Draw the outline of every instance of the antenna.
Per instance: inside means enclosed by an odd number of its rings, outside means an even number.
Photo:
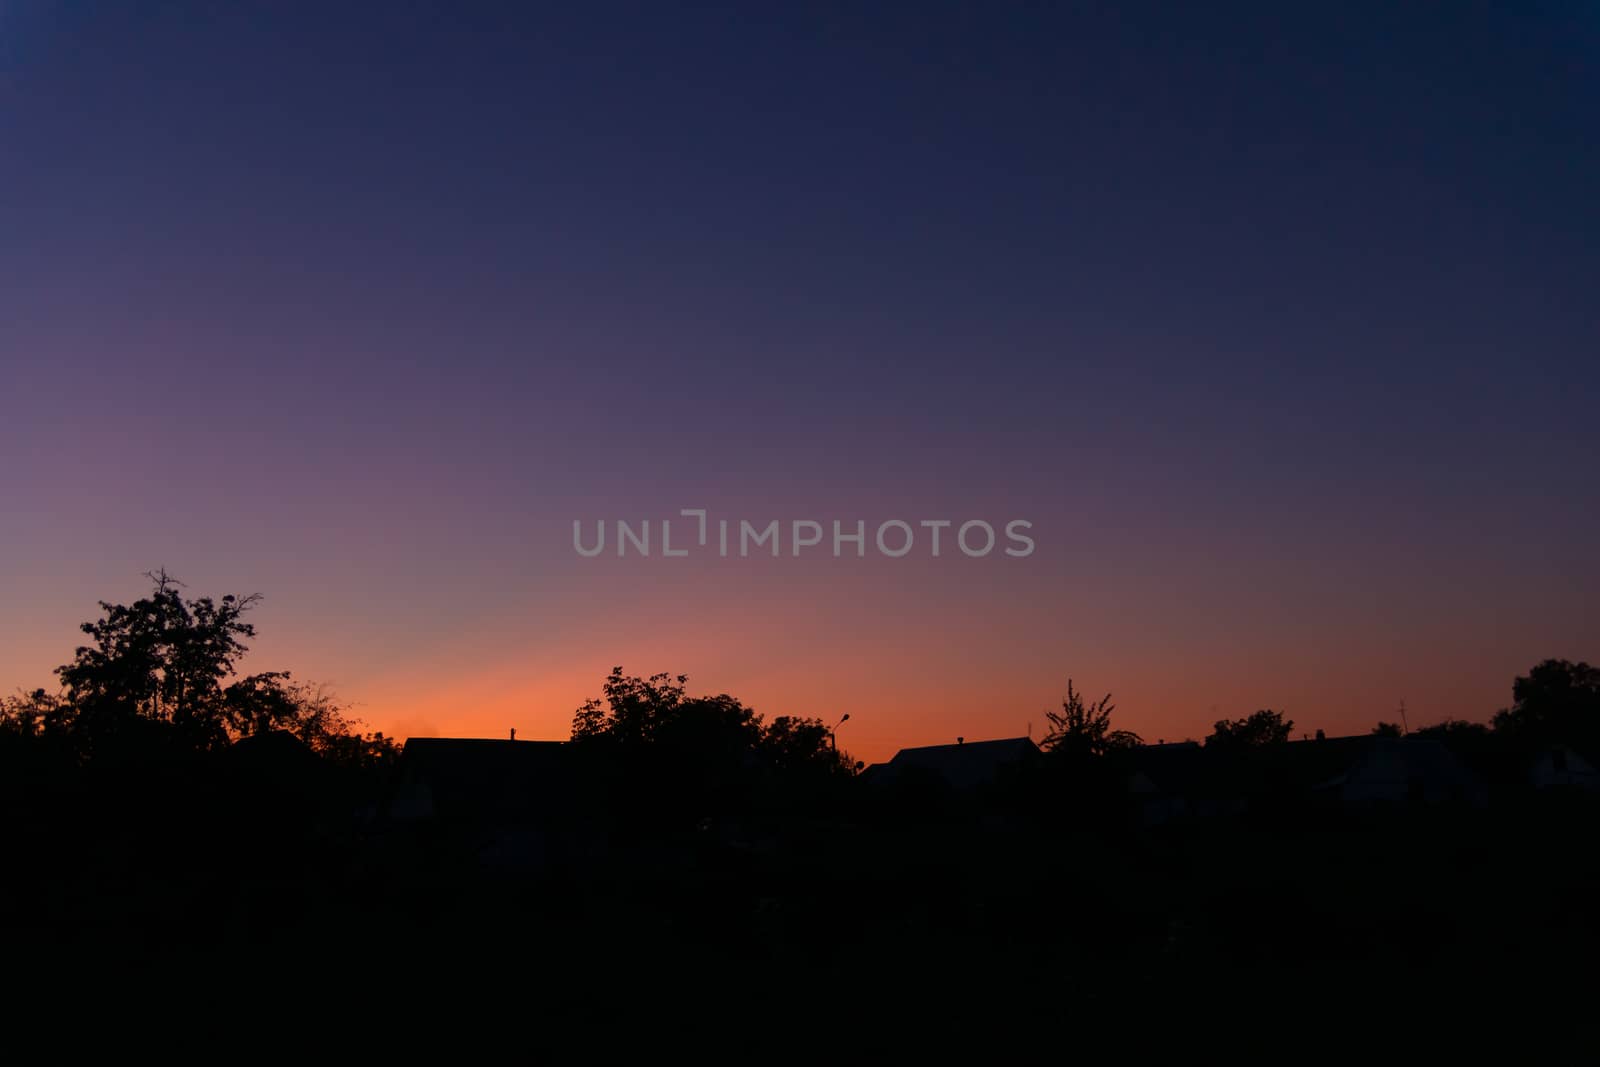
[[[1399,704],[1399,713],[1402,720],[1402,730],[1403,734],[1409,734],[1409,728],[1406,716],[1405,699],[1402,697]]]

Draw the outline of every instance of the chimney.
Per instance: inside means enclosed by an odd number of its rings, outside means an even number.
[[[1325,740],[1325,734],[1323,729],[1317,729],[1315,735],[1315,739],[1319,741]]]
[[[510,730],[510,740],[515,742],[515,736],[516,732],[513,726]]]

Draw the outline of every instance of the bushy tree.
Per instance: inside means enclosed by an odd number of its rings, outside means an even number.
[[[21,739],[42,739],[67,736],[72,724],[72,707],[61,695],[48,693],[42,688],[0,699],[0,733]]]
[[[57,669],[66,700],[75,710],[79,725],[90,735],[102,738],[126,731],[135,722],[165,724],[195,748],[211,748],[227,743],[229,714],[223,687],[256,631],[243,617],[259,600],[259,596],[184,599],[178,582],[162,570],[148,575],[154,586],[149,594],[128,606],[101,602],[102,617],[80,627],[93,643],[77,648],[72,662]]]
[[[325,690],[293,682],[287,671],[237,676],[237,667],[256,631],[244,616],[261,600],[258,595],[184,598],[181,583],[164,571],[150,573],[151,593],[129,605],[101,602],[102,617],[81,626],[92,642],[77,649],[71,662],[57,669],[62,691],[54,696],[40,690],[0,702],[0,731],[14,738],[35,739],[70,748],[80,763],[103,757],[134,758],[159,752],[203,751],[221,748],[240,738],[271,730],[287,730],[319,754],[364,760],[392,758],[395,743],[379,734],[365,734]]]
[[[821,720],[781,715],[768,724],[754,711],[730,695],[690,696],[686,691],[687,676],[659,673],[643,678],[624,674],[621,667],[615,667],[603,685],[601,697],[586,701],[574,714],[571,739],[577,744],[612,751],[634,768],[649,767],[652,774],[669,775],[686,789],[726,788],[751,784],[765,776],[784,778],[807,775],[845,773],[848,758],[837,751],[830,732]]]
[[[701,750],[753,751],[762,737],[760,717],[731,696],[689,697],[685,691],[686,676],[661,673],[645,678],[625,676],[617,666],[603,685],[603,699],[590,699],[575,712],[572,735],[574,740],[600,740],[624,746],[648,745]]]
[[[1206,746],[1248,748],[1261,748],[1286,742],[1292,734],[1294,723],[1277,710],[1263,709],[1243,718],[1232,720],[1219,720],[1214,724],[1213,731],[1206,739]]]
[[[1519,748],[1556,743],[1569,744],[1584,750],[1600,748],[1600,670],[1584,662],[1551,659],[1534,666],[1526,676],[1518,676],[1513,685],[1514,705],[1498,712],[1491,720],[1495,733]]]
[[[1413,730],[1408,736],[1414,739],[1436,741],[1448,749],[1464,763],[1489,779],[1503,779],[1506,775],[1515,773],[1516,756],[1506,751],[1505,737],[1497,737],[1485,723],[1454,719],[1448,719],[1439,723]]]
[[[288,672],[274,672],[246,677],[223,691],[231,731],[237,736],[247,736],[277,729],[293,735],[314,752],[337,763],[363,766],[390,763],[398,756],[398,744],[380,732],[364,732],[361,720],[350,717],[347,709],[326,686],[294,681]]]
[[[779,715],[763,728],[759,749],[765,766],[781,774],[812,773],[844,773],[848,767],[846,760],[838,751],[833,733],[821,719]]]

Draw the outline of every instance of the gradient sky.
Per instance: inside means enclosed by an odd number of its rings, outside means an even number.
[[[51,684],[99,599],[131,600],[163,565],[198,593],[262,592],[249,667],[330,682],[371,726],[405,734],[559,737],[611,666],[688,673],[691,689],[734,693],[765,714],[852,715],[840,743],[870,761],[908,744],[1040,732],[1069,675],[1149,739],[1204,735],[1215,718],[1282,707],[1303,731],[1362,732],[1405,700],[1411,725],[1493,713],[1517,674],[1546,656],[1600,660],[1600,10],[1593,5],[699,5],[0,3],[0,689]],[[1038,548],[1030,558],[581,559],[571,548],[571,521],[662,519],[690,506],[736,520],[1029,519]]]

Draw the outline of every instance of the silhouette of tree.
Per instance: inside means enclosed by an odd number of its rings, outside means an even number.
[[[686,694],[686,676],[660,673],[643,678],[623,674],[621,667],[614,667],[603,686],[601,698],[588,700],[573,714],[572,741],[634,754],[647,753],[652,763],[672,765],[678,773],[704,780],[727,781],[761,769],[781,774],[848,771],[848,757],[834,749],[827,727],[821,720],[782,716],[765,725],[761,716],[728,694],[698,697]]]
[[[1591,751],[1600,739],[1600,670],[1584,662],[1549,659],[1537,665],[1525,676],[1518,677],[1513,684],[1514,706],[1498,712],[1491,720],[1495,733],[1522,747],[1560,742]]]
[[[223,719],[231,731],[244,736],[287,727],[296,722],[301,710],[295,695],[288,686],[289,676],[288,672],[271,672],[244,678],[223,690],[221,708]]]
[[[102,618],[80,626],[93,642],[76,650],[72,662],[56,669],[64,689],[58,697],[39,691],[0,704],[0,728],[13,735],[68,738],[81,761],[114,752],[125,756],[158,750],[207,750],[221,748],[238,738],[273,730],[288,731],[319,753],[367,762],[389,760],[399,749],[380,734],[363,734],[323,689],[293,683],[288,672],[271,672],[235,678],[236,668],[256,630],[244,617],[260,601],[260,595],[184,598],[181,583],[162,569],[145,575],[152,581],[151,593],[129,605],[101,602]]]
[[[1436,741],[1452,752],[1458,759],[1489,780],[1502,781],[1516,773],[1517,753],[1510,751],[1504,736],[1495,734],[1486,724],[1457,719],[1448,719],[1439,723],[1410,731],[1409,738]]]
[[[399,744],[379,732],[362,733],[360,720],[350,718],[335,696],[325,686],[294,682],[287,671],[248,676],[224,690],[224,704],[231,732],[241,737],[276,730],[287,732],[318,754],[338,763],[362,766],[391,763],[398,755]]]
[[[779,716],[764,727],[760,747],[766,765],[780,773],[804,773],[809,771],[838,772],[850,770],[848,760],[837,752],[834,740],[826,723],[819,719],[788,716]]]
[[[1140,736],[1131,731],[1111,729],[1111,713],[1115,710],[1109,693],[1093,704],[1087,703],[1068,678],[1067,693],[1060,711],[1046,710],[1049,729],[1040,746],[1050,752],[1071,756],[1101,756],[1110,752],[1132,748],[1142,743]]]
[[[703,750],[709,746],[739,751],[754,750],[761,737],[760,717],[730,696],[690,697],[685,693],[686,676],[661,673],[645,678],[625,676],[617,666],[603,685],[603,698],[586,701],[575,714],[572,731],[573,740],[602,740],[624,746],[650,744],[665,747],[681,746]]]
[[[1213,731],[1206,739],[1206,746],[1248,748],[1259,748],[1286,742],[1292,734],[1294,722],[1286,719],[1281,712],[1263,708],[1247,717],[1234,720],[1219,720],[1214,724]]]
[[[74,733],[74,711],[61,695],[37,689],[0,699],[0,784],[69,770],[78,762]]]
[[[1412,731],[1412,737],[1437,740],[1449,744],[1468,738],[1478,741],[1488,741],[1490,737],[1490,729],[1486,724],[1457,719],[1447,719],[1439,723]]]
[[[47,693],[43,688],[0,699],[0,732],[20,739],[36,739],[66,734],[71,728],[72,707],[61,695]]]
[[[1404,737],[1404,732],[1400,724],[1380,721],[1371,731],[1371,735],[1383,737],[1396,738]]]
[[[94,644],[77,648],[73,662],[57,669],[69,702],[77,711],[80,721],[94,733],[105,734],[136,719],[165,723],[199,749],[226,744],[228,719],[222,684],[247,649],[244,640],[255,636],[254,626],[242,620],[260,596],[183,599],[178,582],[163,570],[148,574],[154,586],[149,595],[127,606],[101,602],[102,619],[82,624],[81,630],[92,638]]]

